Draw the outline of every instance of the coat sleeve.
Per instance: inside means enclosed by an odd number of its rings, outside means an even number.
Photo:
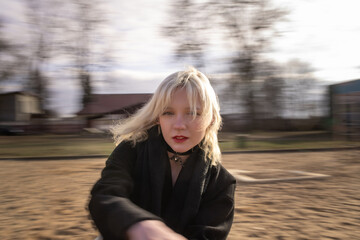
[[[207,189],[201,201],[199,211],[194,220],[185,230],[185,236],[190,240],[203,240],[207,239],[218,240],[226,239],[232,225],[234,214],[234,196],[236,185],[236,179],[221,166],[220,169],[210,181]]]
[[[128,227],[137,222],[150,219],[161,220],[159,217],[139,207],[130,200],[130,198],[134,185],[132,172],[136,159],[136,150],[127,142],[123,142],[117,146],[106,162],[106,165],[102,172],[100,180],[96,183],[91,191],[89,206],[90,214],[95,224],[104,238],[105,239],[123,239]]]

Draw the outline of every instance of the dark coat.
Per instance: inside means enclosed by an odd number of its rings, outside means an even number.
[[[171,169],[167,155],[166,144],[161,135],[150,133],[149,139],[134,146],[127,142],[123,142],[117,146],[106,162],[106,166],[102,172],[101,178],[93,187],[89,204],[89,211],[97,227],[105,240],[125,239],[125,234],[128,227],[137,222],[144,220],[158,220],[162,221],[175,231],[190,239],[212,239],[217,240],[226,239],[232,224],[234,212],[234,193],[236,185],[235,179],[220,163],[216,166],[210,165],[210,161],[204,161],[202,157],[203,152],[200,148],[195,149],[185,163],[173,188],[171,180]]]

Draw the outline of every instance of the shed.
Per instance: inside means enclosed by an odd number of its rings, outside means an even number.
[[[2,93],[0,95],[0,121],[5,122],[27,122],[31,120],[32,115],[37,114],[43,113],[40,107],[40,102],[39,97],[33,94],[25,92],[18,91],[14,92]]]
[[[332,129],[335,136],[343,136],[350,140],[353,139],[360,139],[360,79],[336,84],[330,85],[330,112],[332,120]]]

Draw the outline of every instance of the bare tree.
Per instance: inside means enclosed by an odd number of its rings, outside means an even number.
[[[215,9],[221,14],[223,20],[221,22],[223,26],[227,29],[228,33],[227,37],[231,42],[234,53],[230,61],[232,67],[232,71],[236,73],[236,77],[233,78],[229,84],[230,89],[235,93],[240,92],[244,100],[249,118],[249,130],[253,129],[256,117],[256,112],[255,93],[257,84],[256,81],[262,81],[266,79],[258,78],[260,65],[264,60],[263,53],[270,47],[272,39],[278,35],[275,26],[276,23],[283,20],[287,13],[285,10],[272,6],[270,0],[223,0],[225,1],[214,2]]]
[[[30,39],[28,45],[29,54],[28,69],[28,80],[27,89],[37,94],[40,100],[40,106],[43,111],[46,107],[47,101],[49,94],[48,88],[49,82],[49,78],[47,75],[49,65],[51,60],[54,55],[54,52],[60,44],[61,38],[59,40],[60,35],[58,31],[61,27],[63,23],[62,18],[60,15],[61,11],[64,6],[61,0],[42,1],[34,0],[26,0],[29,31]]]
[[[258,86],[255,92],[254,101],[256,105],[255,109],[256,113],[256,117],[261,119],[266,118],[275,118],[280,117],[283,113],[284,103],[284,99],[285,81],[283,71],[283,67],[275,62],[269,60],[261,62],[257,67],[257,81],[256,82]]]
[[[8,65],[8,60],[3,58],[5,57],[3,56],[7,55],[11,48],[10,45],[6,39],[5,40],[2,32],[2,30],[1,32],[3,26],[1,22],[0,23],[0,68],[1,66],[0,73],[0,81],[6,79],[11,75],[12,72],[9,68],[8,70],[8,66],[4,67],[5,64]]]
[[[25,71],[24,67],[28,60],[28,56],[25,55],[23,50],[24,46],[20,44],[15,43],[6,37],[2,30],[3,26],[1,19],[0,21],[0,82],[11,81],[16,75],[20,73],[24,75],[26,71]]]
[[[306,113],[310,114],[313,107],[314,109],[315,99],[311,95],[311,91],[315,89],[316,84],[316,80],[313,75],[314,69],[309,63],[301,61],[297,59],[293,59],[286,64],[284,68],[284,74],[286,81],[285,94],[285,108],[287,112],[295,116],[300,113],[304,114]]]
[[[174,53],[177,60],[185,60],[193,63],[197,67],[203,67],[205,63],[204,56],[204,48],[206,47],[208,39],[207,39],[205,34],[201,34],[208,28],[208,23],[205,19],[205,15],[203,11],[203,5],[190,0],[182,0],[178,1],[172,1],[168,22],[163,26],[162,31],[163,35],[171,39],[175,45]]]
[[[29,88],[41,97],[42,103],[47,97],[49,80],[47,73],[52,70],[46,68],[50,66],[53,68],[58,65],[58,60],[67,62],[65,71],[74,70],[76,77],[79,81],[81,89],[82,98],[81,103],[85,104],[90,101],[90,98],[93,91],[93,80],[92,71],[99,66],[101,61],[107,61],[105,50],[101,47],[110,45],[104,41],[105,36],[99,32],[102,28],[106,14],[101,7],[101,2],[96,0],[89,1],[83,0],[65,0],[67,1],[55,0],[48,1],[42,0],[26,0],[29,12],[29,24],[31,27],[31,42],[32,50],[29,69],[30,75],[30,81]]]
[[[276,118],[281,117],[282,111],[283,113],[284,103],[283,105],[284,98],[283,91],[285,83],[283,78],[279,76],[279,77],[272,76],[274,77],[272,77],[267,78],[264,82],[262,91],[264,94],[264,98],[259,103],[263,105],[263,109],[265,113],[267,118]]]
[[[66,48],[66,54],[73,58],[77,77],[80,83],[82,94],[82,98],[81,103],[84,105],[90,101],[93,90],[93,77],[92,72],[96,68],[100,66],[105,59],[105,55],[110,53],[99,45],[110,45],[103,40],[107,38],[100,31],[106,23],[105,16],[106,18],[106,13],[101,7],[101,1],[94,0],[90,1],[84,0],[70,0],[70,7],[75,10],[72,13],[73,22],[71,28],[68,29],[68,44]]]

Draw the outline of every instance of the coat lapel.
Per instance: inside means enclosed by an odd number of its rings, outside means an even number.
[[[164,183],[165,179],[166,163],[167,159],[166,152],[166,148],[162,140],[161,136],[158,135],[158,133],[153,133],[149,136],[149,140],[147,145],[147,149],[149,154],[147,154],[148,159],[146,162],[147,167],[149,171],[149,189],[151,197],[151,206],[152,212],[160,216],[162,207],[162,196]]]
[[[183,211],[181,215],[181,219],[179,229],[182,232],[187,224],[188,225],[191,221],[197,214],[200,205],[201,199],[206,187],[208,180],[208,175],[210,167],[210,161],[205,162],[202,156],[203,150],[198,149],[194,156],[192,167],[192,173],[190,183],[188,187],[187,196],[186,194]]]

